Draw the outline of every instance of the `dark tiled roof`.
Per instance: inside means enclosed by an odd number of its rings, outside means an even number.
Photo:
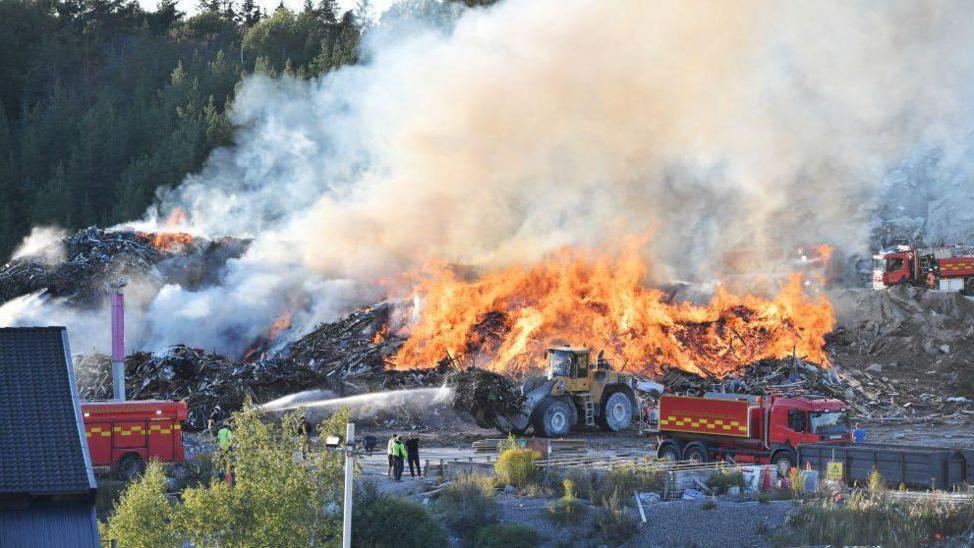
[[[66,331],[64,327],[39,327],[35,328],[0,328],[0,494],[84,493],[96,487],[83,442],[78,397],[70,362]]]

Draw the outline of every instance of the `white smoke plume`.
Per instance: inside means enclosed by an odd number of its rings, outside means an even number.
[[[248,255],[230,265],[223,285],[196,292],[167,286],[147,308],[149,330],[137,344],[153,348],[176,341],[238,353],[248,336],[266,329],[281,309],[299,302],[308,326],[382,294],[373,281],[409,270],[431,259],[489,267],[536,259],[562,245],[604,246],[632,234],[648,236],[644,253],[657,280],[717,277],[727,250],[828,242],[849,253],[866,251],[870,222],[886,171],[909,154],[936,147],[955,163],[970,136],[974,14],[960,1],[821,2],[585,0],[504,0],[490,8],[465,11],[449,28],[409,29],[386,22],[373,29],[361,63],[309,81],[256,75],[246,79],[234,103],[235,147],[215,152],[202,172],[161,197],[147,224],[177,207],[185,209],[195,233],[255,237]]]

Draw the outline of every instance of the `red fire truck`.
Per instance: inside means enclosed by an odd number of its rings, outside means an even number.
[[[704,397],[696,397],[665,395],[660,398],[658,406],[658,457],[672,460],[706,461],[729,460],[740,463],[775,464],[783,475],[798,462],[798,445],[828,441],[851,441],[848,406],[840,400],[809,397],[761,396],[738,394],[708,394]]]
[[[186,403],[177,401],[140,400],[142,401],[129,401],[83,402],[81,406],[90,455],[93,467],[108,468],[124,479],[130,480],[138,476],[144,468],[146,459],[154,458],[164,462],[183,462],[185,458],[182,437],[181,422],[188,416]]]
[[[897,285],[911,285],[946,291],[959,291],[968,295],[974,294],[974,252],[971,248],[958,246],[923,249],[912,248],[907,246],[900,246],[895,249],[882,252],[874,256],[874,266],[872,280],[874,289],[881,289]]]

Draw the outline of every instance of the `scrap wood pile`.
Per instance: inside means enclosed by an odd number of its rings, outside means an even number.
[[[353,392],[357,384],[374,380],[374,375],[384,373],[387,360],[397,352],[404,340],[386,332],[395,303],[385,302],[374,306],[362,308],[333,323],[323,323],[302,338],[288,345],[282,353],[289,360],[298,363],[334,382],[346,384]],[[424,378],[416,378],[417,383],[422,387]]]
[[[197,286],[208,281],[226,260],[242,255],[248,245],[248,241],[229,238],[214,241],[194,239],[185,234],[183,239],[170,240],[169,234],[157,234],[124,230],[107,230],[96,227],[89,227],[64,238],[31,255],[19,257],[0,267],[0,304],[24,295],[43,290],[48,296],[65,298],[77,305],[95,305],[102,297],[105,284],[113,278],[135,278],[157,284],[176,283],[189,287]]]
[[[518,414],[524,399],[518,387],[508,377],[479,368],[472,367],[467,369],[454,371],[446,377],[446,384],[454,388],[456,393],[453,406],[459,414],[471,417],[477,425],[483,428],[492,428],[506,423],[507,418]]]
[[[218,407],[225,412],[239,409],[248,395],[257,403],[320,385],[319,376],[305,367],[275,359],[260,360],[249,362],[236,362],[225,357],[180,345],[172,347],[164,354],[137,353],[126,357],[126,396],[130,399],[161,399],[186,400],[189,410],[186,427],[196,430],[204,428],[213,411]],[[110,357],[102,355],[91,355],[76,361],[75,366],[83,399],[108,399],[112,395]]]

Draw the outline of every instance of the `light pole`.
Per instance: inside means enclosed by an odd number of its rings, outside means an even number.
[[[354,423],[350,422],[347,425],[345,447],[344,505],[343,522],[343,548],[351,548],[352,519],[353,501],[353,475],[354,433],[355,427]]]

